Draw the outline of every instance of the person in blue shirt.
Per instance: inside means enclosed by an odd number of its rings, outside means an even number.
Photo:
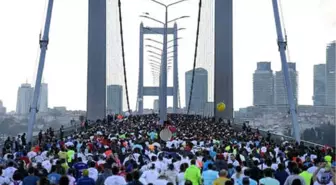
[[[83,170],[88,169],[88,165],[82,162],[82,158],[78,157],[80,158],[77,158],[77,162],[73,165],[73,167],[76,171],[76,173],[75,178],[78,179],[82,176],[82,174]]]
[[[34,175],[35,171],[36,170],[32,167],[31,166],[28,170],[28,176],[23,179],[23,185],[37,185],[38,181],[39,181],[39,177],[38,177]]]
[[[251,173],[250,174],[250,169],[245,169],[244,172],[244,176],[246,177],[244,177],[238,181],[238,184],[241,185],[258,185],[257,181],[256,181],[249,177]]]
[[[215,171],[215,167],[212,163],[208,164],[208,169],[209,170],[203,171],[202,176],[202,178],[204,182],[203,184],[206,185],[212,185],[215,180],[219,177],[219,175],[218,171]]]
[[[284,165],[280,163],[279,165],[278,163],[278,168],[274,175],[275,179],[277,179],[280,183],[280,185],[284,185],[289,175],[285,169]]]
[[[51,173],[47,176],[49,181],[50,181],[50,184],[55,185],[59,184],[59,181],[61,177],[61,175],[56,172],[57,170],[56,166],[52,166],[51,171]]]
[[[77,185],[95,185],[95,181],[91,178],[89,176],[89,171],[86,169],[84,169],[82,175],[83,173],[83,177],[79,178],[77,182]]]
[[[208,157],[204,157],[204,162],[205,160],[203,167],[203,171],[209,170],[208,169],[208,165],[210,164],[214,164],[214,162]]]

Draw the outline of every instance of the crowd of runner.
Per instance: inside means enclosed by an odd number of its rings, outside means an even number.
[[[270,134],[265,137],[245,126],[241,130],[233,129],[230,124],[222,121],[216,121],[212,118],[187,115],[169,115],[169,120],[164,127],[158,123],[158,117],[154,115],[132,116],[116,119],[112,117],[89,124],[84,124],[80,131],[65,134],[62,126],[58,134],[52,129],[40,132],[34,143],[27,143],[25,135],[6,139],[2,149],[0,185],[103,185],[235,185],[336,185],[335,177],[335,152],[333,147],[310,147],[300,144],[286,141],[275,143]],[[167,133],[172,135],[168,141],[166,137]]]

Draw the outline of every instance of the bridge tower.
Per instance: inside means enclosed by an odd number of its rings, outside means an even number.
[[[225,119],[232,119],[233,117],[233,59],[233,0],[215,0],[215,35],[214,39],[215,47],[215,54],[214,77],[214,112],[216,119],[222,118]],[[223,102],[226,104],[226,108],[224,112],[219,112],[215,109],[218,102]]]
[[[88,31],[88,58],[87,81],[87,120],[95,120],[104,118],[106,113],[106,0],[89,0],[89,5],[88,12],[89,10]]]
[[[154,34],[159,34],[164,35],[164,28],[152,27],[144,27],[143,23],[141,23],[140,26],[139,52],[139,72],[138,87],[137,104],[139,114],[143,114],[143,96],[160,96],[160,88],[156,86],[144,86],[144,35],[149,34],[147,35]],[[167,87],[167,96],[173,96],[173,112],[176,113],[178,106],[178,87],[179,89],[178,75],[178,30],[176,22],[172,28],[167,28],[167,34],[173,35],[173,41],[172,39],[174,49],[173,54],[173,87]],[[167,73],[167,69],[162,69],[161,67],[160,74]]]

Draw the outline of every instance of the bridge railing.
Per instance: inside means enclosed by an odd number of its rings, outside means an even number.
[[[293,138],[293,137],[280,134],[278,134],[270,132],[271,136],[271,140],[272,139],[277,143],[281,143],[285,141],[288,141],[295,142],[295,138]],[[305,145],[306,146],[321,147],[325,146],[323,145],[309,141],[301,140]],[[242,130],[243,123],[240,123],[234,122],[232,125],[235,129]],[[266,137],[268,132],[267,130],[259,129],[259,133],[263,136]],[[256,132],[257,130],[257,128],[252,128],[251,127],[252,131]]]
[[[278,134],[277,134],[270,132],[271,134],[271,140],[272,138],[275,142],[280,144],[281,143],[285,141],[294,141],[296,140],[292,137],[284,135]],[[75,125],[69,125],[69,126],[64,128],[63,133],[64,131],[64,136],[66,137],[72,134],[78,130],[81,126],[77,124],[73,124]],[[306,146],[321,147],[323,147],[323,145],[309,141],[301,140]],[[234,129],[242,131],[242,129],[243,123],[240,123],[236,121],[230,125],[234,128]],[[267,132],[269,131],[265,130],[259,129],[260,134],[265,137],[267,136]],[[33,140],[33,144],[35,144],[37,143],[38,135],[34,135]],[[58,138],[60,134],[58,128],[56,131],[55,129],[55,134]],[[1,141],[0,143],[0,147],[2,148],[4,143],[4,141]],[[252,131],[256,132],[257,128],[252,128],[251,127]]]

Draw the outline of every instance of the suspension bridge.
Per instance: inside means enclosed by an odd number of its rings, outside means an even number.
[[[170,20],[168,18],[169,7],[177,6],[187,0],[172,1],[166,4],[157,0],[150,0],[162,9],[165,19],[161,20],[154,19],[147,13],[140,16],[144,18],[160,23],[162,27],[151,27],[139,22],[139,62],[138,85],[137,92],[129,92],[127,74],[127,70],[131,67],[126,65],[124,34],[123,29],[123,18],[122,14],[123,0],[116,0],[114,5],[118,7],[118,17],[120,40],[121,56],[124,84],[123,84],[126,94],[127,112],[133,114],[142,114],[144,107],[144,96],[159,96],[159,112],[161,124],[167,120],[167,96],[173,96],[173,113],[177,113],[178,109],[181,108],[180,91],[178,68],[179,64],[178,57],[178,32],[184,28],[179,26],[178,20],[185,18],[189,16],[183,16]],[[201,38],[200,27],[210,27],[202,18],[205,7],[212,9],[213,16],[213,20],[205,20],[213,23],[213,36],[214,52],[211,57],[214,59],[212,69],[214,73],[213,77],[214,85],[212,93],[214,103],[212,108],[216,119],[233,119],[233,16],[233,0],[214,0],[212,6],[206,1],[198,0],[198,4],[197,25],[195,43],[190,45],[194,50],[193,62],[191,74],[191,83],[188,92],[186,110],[186,114],[190,114],[194,101],[198,101],[192,97],[195,92],[196,70],[200,50],[199,49]],[[107,67],[106,56],[107,44],[106,40],[107,34],[106,27],[107,22],[106,15],[106,0],[89,0],[88,13],[89,17],[88,22],[88,50],[87,63],[88,67],[87,76],[87,120],[94,120],[100,119],[106,117],[106,75]],[[291,82],[289,78],[287,59],[286,53],[287,45],[286,34],[282,25],[278,0],[272,0],[273,10],[277,36],[277,42],[273,43],[278,46],[282,67],[289,105],[289,109],[294,132],[293,136],[296,141],[300,141],[300,133],[297,121],[296,108]],[[36,119],[36,115],[38,111],[37,107],[46,55],[49,41],[49,36],[50,24],[52,24],[52,13],[54,0],[48,0],[46,15],[43,32],[40,39],[40,53],[33,100],[30,111],[28,127],[28,142],[32,137],[33,129]],[[153,76],[157,79],[153,86],[144,86],[144,65],[146,61],[144,60],[145,46],[158,50],[158,52],[149,51],[152,59],[150,58]],[[173,86],[167,86],[167,74],[171,67],[171,63],[173,67]],[[136,110],[131,110],[130,105],[130,94],[136,94]],[[156,41],[152,39],[144,38],[145,35],[162,35],[163,41]],[[162,49],[151,45],[145,45],[144,40],[151,40],[162,45]],[[225,111],[216,111],[216,103],[224,102],[226,106]],[[168,57],[170,47],[172,50],[173,57]],[[168,40],[168,35],[173,35],[173,40]],[[173,45],[169,47],[168,46],[172,41]]]

